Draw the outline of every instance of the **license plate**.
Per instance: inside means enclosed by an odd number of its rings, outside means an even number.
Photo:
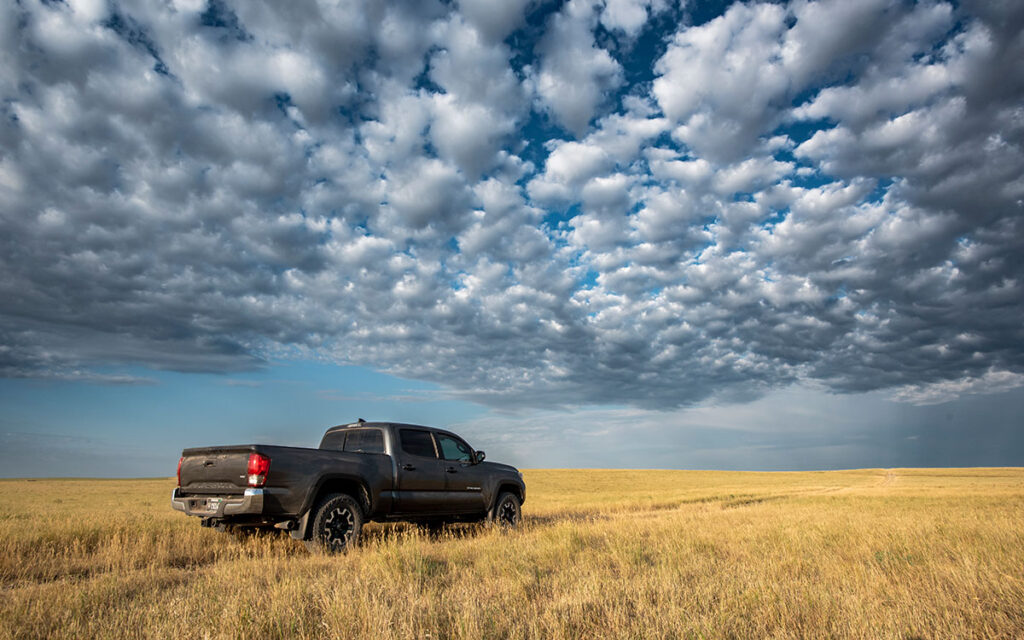
[[[204,499],[193,501],[193,510],[198,512],[215,513],[220,505],[221,499],[219,498],[213,498],[209,499]]]

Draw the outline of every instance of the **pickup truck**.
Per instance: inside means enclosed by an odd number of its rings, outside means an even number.
[[[200,518],[202,526],[241,532],[263,529],[284,529],[314,552],[338,552],[357,545],[364,522],[401,520],[436,526],[453,521],[486,521],[510,528],[519,524],[526,487],[521,473],[512,466],[484,461],[485,452],[472,449],[460,436],[444,430],[418,425],[360,421],[327,429],[317,449],[255,444],[184,449],[178,464],[178,486],[172,491],[172,508]]]

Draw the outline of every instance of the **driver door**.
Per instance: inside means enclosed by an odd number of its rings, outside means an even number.
[[[450,434],[435,433],[436,440],[446,481],[447,500],[456,513],[482,513],[486,511],[482,489],[486,476],[481,465],[473,463],[473,451],[464,441]]]

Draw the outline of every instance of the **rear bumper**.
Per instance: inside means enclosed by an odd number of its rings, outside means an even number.
[[[173,509],[181,511],[190,516],[198,516],[206,518],[220,518],[226,516],[246,514],[262,514],[264,506],[264,489],[247,488],[242,496],[221,497],[215,496],[179,496],[179,489],[175,488],[172,493],[171,505]]]

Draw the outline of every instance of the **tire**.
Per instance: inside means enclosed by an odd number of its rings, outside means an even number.
[[[519,499],[515,494],[508,492],[502,492],[498,497],[494,505],[487,518],[488,524],[505,528],[513,528],[518,526],[521,520],[521,504]]]
[[[364,514],[357,500],[346,494],[329,494],[321,502],[316,512],[312,526],[311,537],[304,542],[308,550],[314,553],[340,553],[357,546],[364,521]]]

